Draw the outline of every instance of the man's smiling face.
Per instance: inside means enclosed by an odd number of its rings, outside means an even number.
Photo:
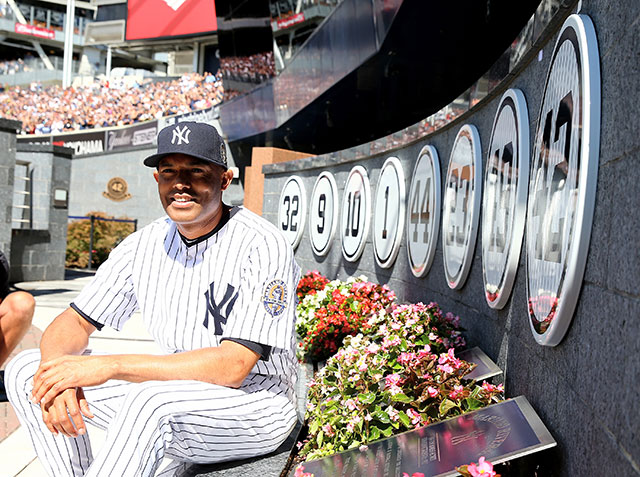
[[[220,166],[183,154],[171,154],[161,159],[154,175],[157,182],[161,202],[168,216],[177,224],[180,231],[186,238],[196,238],[204,235],[212,230],[218,223],[222,214],[222,191],[226,189],[231,181],[232,175],[231,171],[226,171]]]

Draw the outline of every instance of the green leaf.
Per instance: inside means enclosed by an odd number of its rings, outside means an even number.
[[[371,427],[370,428],[370,433],[369,438],[371,441],[379,439],[381,434],[380,429],[374,426],[373,426]]]
[[[411,419],[409,417],[404,411],[400,411],[398,416],[400,421],[406,426],[404,427],[410,427],[411,423]]]
[[[322,447],[323,440],[324,436],[324,432],[321,430],[318,434],[316,440],[318,447]]]
[[[393,395],[391,396],[391,400],[396,402],[400,402],[407,403],[412,402],[412,398],[409,397],[402,393],[398,393],[400,394]]]
[[[388,426],[385,428],[381,429],[381,431],[384,437],[389,437],[393,434],[393,430],[392,426]]]
[[[484,407],[484,404],[480,401],[471,397],[469,397],[465,399],[468,407],[468,410],[475,410]]]
[[[446,415],[448,411],[457,406],[456,403],[448,399],[444,399],[441,403],[439,407],[439,411],[441,416],[442,416]]]
[[[376,394],[372,392],[368,392],[370,393],[363,393],[358,395],[358,400],[362,403],[367,405],[373,403],[376,397]]]
[[[309,434],[313,435],[314,434],[318,431],[319,426],[319,422],[315,420],[309,424]]]
[[[373,412],[373,417],[380,421],[380,422],[384,424],[389,424],[390,422],[389,414],[382,410],[377,410]]]

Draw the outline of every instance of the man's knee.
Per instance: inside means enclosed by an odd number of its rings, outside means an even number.
[[[12,401],[25,395],[28,396],[32,386],[32,379],[39,366],[40,360],[40,352],[36,349],[22,351],[18,354],[7,364],[5,372],[5,384],[9,400]]]
[[[30,324],[35,310],[35,300],[31,294],[22,291],[18,291],[10,294],[5,298],[5,302],[8,307],[16,318],[25,323]]]

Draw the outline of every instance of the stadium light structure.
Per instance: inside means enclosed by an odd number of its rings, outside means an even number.
[[[75,5],[75,0],[68,0],[67,4],[65,22],[65,39],[64,44],[63,67],[63,88],[67,88],[71,85],[72,75],[73,51],[73,41]]]

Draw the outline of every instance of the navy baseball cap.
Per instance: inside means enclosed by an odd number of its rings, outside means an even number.
[[[159,133],[157,140],[157,153],[146,158],[143,163],[149,167],[157,167],[162,158],[169,155],[179,153],[191,156],[221,166],[228,170],[225,143],[216,128],[206,123],[192,122],[180,122],[163,128]]]

